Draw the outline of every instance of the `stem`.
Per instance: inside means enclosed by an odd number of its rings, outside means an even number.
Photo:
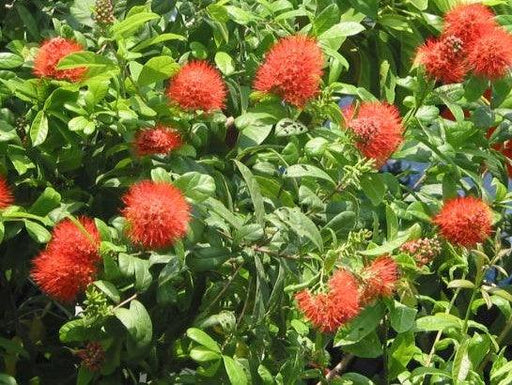
[[[119,308],[128,303],[137,298],[137,293],[126,299],[114,307],[114,310]]]
[[[337,365],[326,374],[325,379],[328,381],[334,379],[335,376],[343,373],[343,372],[354,358],[355,356],[352,354],[346,354],[342,359]],[[322,381],[320,381],[315,385],[322,385]]]

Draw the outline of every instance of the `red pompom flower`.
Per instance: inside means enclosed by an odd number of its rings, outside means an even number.
[[[305,36],[296,35],[284,38],[278,41],[267,54],[264,62],[258,70],[254,84],[254,88],[258,91],[265,92],[272,92],[276,94],[286,101],[298,107],[302,107],[319,92],[322,73],[323,59],[323,55],[321,50],[316,41]]]
[[[430,39],[423,45],[419,48],[416,54],[415,62],[424,66],[426,72],[429,77],[440,81],[444,83],[457,83],[463,81],[468,71],[463,52],[463,45],[462,40],[452,35],[438,39]]]
[[[360,107],[356,117],[354,114],[354,107],[350,108],[345,114],[347,127],[354,133],[357,147],[364,156],[374,159],[377,167],[382,166],[403,141],[403,128],[400,116],[396,107],[378,102],[365,102]]]
[[[3,209],[9,206],[13,203],[14,199],[13,198],[12,193],[8,185],[6,180],[2,177],[0,175],[0,209]]]
[[[464,49],[470,48],[472,44],[485,34],[493,29],[497,25],[494,19],[494,14],[489,8],[481,4],[473,3],[475,4],[461,4],[456,6],[444,15],[444,29],[443,34],[446,36],[452,35],[461,40],[464,46]]]
[[[508,32],[501,28],[495,28],[475,41],[468,55],[468,63],[472,68],[475,75],[489,79],[494,80],[501,78],[506,75],[509,70],[512,66],[512,36]]]
[[[165,155],[182,145],[182,140],[179,132],[171,128],[166,127],[163,125],[158,125],[154,128],[141,130],[136,133],[134,144],[135,150],[138,156],[141,156],[157,154]]]
[[[185,236],[190,218],[190,207],[180,190],[169,183],[163,182],[142,181],[132,186],[123,198],[125,206],[122,212],[128,223],[128,236],[135,243],[151,249],[171,246],[175,241]]]
[[[167,90],[167,95],[172,102],[180,106],[182,109],[191,111],[196,110],[202,110],[206,112],[223,109],[225,105],[225,101],[227,94],[227,89],[219,71],[205,61],[193,61],[186,64],[170,79],[170,83]]]
[[[56,37],[44,42],[41,46],[34,60],[34,74],[39,77],[48,77],[56,79],[65,79],[74,82],[79,81],[83,76],[86,71],[85,67],[76,68],[65,70],[58,70],[56,67],[60,60],[72,53],[83,51],[83,47],[75,41],[60,37]]]
[[[295,298],[299,308],[310,322],[317,328],[323,332],[328,333],[336,331],[339,327],[348,322],[359,314],[360,309],[358,287],[356,279],[349,272],[342,270],[337,270],[328,282],[329,289],[327,293],[320,293],[316,295],[312,295],[308,290],[304,290],[296,294]]]
[[[433,220],[435,224],[439,226],[440,232],[445,239],[454,244],[469,247],[483,241],[489,237],[492,231],[492,216],[491,209],[482,200],[472,197],[459,197],[445,202],[439,214]]]
[[[97,274],[98,264],[101,259],[99,252],[100,236],[94,222],[88,218],[81,218],[80,222],[87,234],[73,222],[69,220],[62,221],[53,230],[52,238],[45,251],[41,252],[34,260],[31,275],[42,291],[54,299],[66,302],[72,302],[79,293],[83,292],[94,279]]]
[[[361,303],[367,304],[379,298],[392,296],[396,287],[399,276],[399,271],[398,266],[394,260],[388,255],[383,255],[372,261],[370,265],[364,268],[362,275],[364,282],[363,290],[361,296]]]

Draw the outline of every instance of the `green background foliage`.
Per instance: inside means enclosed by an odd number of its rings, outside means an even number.
[[[325,373],[344,361],[346,365],[332,384],[507,384],[512,382],[508,346],[512,315],[510,286],[490,283],[485,273],[495,265],[501,280],[510,272],[509,243],[502,235],[510,230],[510,200],[504,157],[491,146],[512,137],[510,77],[489,84],[473,77],[462,84],[435,87],[412,62],[417,46],[440,32],[442,15],[454,4],[454,0],[327,0],[115,1],[115,23],[107,30],[97,27],[91,15],[95,1],[6,0],[0,22],[0,169],[15,190],[16,204],[0,214],[0,372],[0,383],[19,384],[290,384],[327,383]],[[357,269],[373,257],[392,252],[401,267],[402,277],[397,295],[367,308],[352,322],[330,337],[313,329],[296,308],[292,295],[302,288],[315,287],[339,265]],[[43,295],[29,277],[32,259],[50,238],[53,226],[68,215],[94,216],[102,237],[103,273],[80,301],[81,310],[55,302]],[[181,189],[194,208],[188,236],[169,250],[142,252],[126,241],[120,198],[130,185],[142,179],[169,181]],[[321,95],[309,107],[299,111],[273,98],[261,98],[251,90],[255,71],[276,39],[298,32],[316,37],[326,57]],[[409,168],[376,170],[355,150],[337,102],[347,94],[361,101],[381,100],[398,106],[404,119],[406,142],[394,159],[425,164],[417,184],[407,183],[417,172]],[[482,197],[494,207],[495,219],[494,239],[471,251],[445,244],[439,258],[424,268],[398,249],[407,240],[436,234],[430,219],[439,209],[443,200],[461,192]],[[167,81],[187,60],[206,59],[221,71],[229,91],[226,110],[212,114],[184,113],[170,107],[164,93]],[[88,49],[61,60],[59,68],[89,67],[88,78],[79,84],[36,79],[32,73],[34,53],[41,42],[55,35],[74,39]],[[130,144],[136,130],[162,122],[180,130],[187,144],[167,157],[136,158]],[[80,365],[75,352],[91,340],[101,341],[107,356],[98,374]],[[501,24],[510,29],[512,4],[504,0],[488,0]],[[454,122],[438,116],[446,108],[455,115]],[[493,92],[490,104],[480,97],[489,86]],[[487,128],[499,127],[488,140]]]

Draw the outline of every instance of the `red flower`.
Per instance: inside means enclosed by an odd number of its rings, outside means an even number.
[[[349,273],[343,270],[339,270],[330,278],[328,285],[330,290],[326,293],[320,293],[313,296],[308,290],[304,290],[296,294],[295,298],[299,308],[311,322],[314,326],[323,332],[330,333],[336,331],[339,327],[348,322],[359,314],[359,298],[357,282],[355,278]]]
[[[78,220],[84,228],[80,228],[74,223],[68,219],[58,223],[53,230],[51,242],[48,244],[47,251],[52,254],[60,254],[70,256],[77,261],[87,263],[97,263],[102,260],[99,252],[99,248],[101,240],[99,232],[94,222],[91,218],[83,217]]]
[[[475,75],[494,80],[504,77],[512,65],[512,36],[508,32],[501,28],[495,28],[474,42],[468,56],[468,63],[472,68]]]
[[[135,150],[138,156],[142,156],[156,154],[167,154],[182,145],[182,140],[180,135],[177,131],[162,125],[158,125],[151,129],[141,130],[136,133],[134,145],[135,146]]]
[[[492,214],[490,209],[482,200],[472,197],[459,197],[445,202],[443,207],[440,212],[433,220],[435,224],[439,226],[441,235],[447,240],[452,243],[463,246],[473,246],[489,237],[492,231]]]
[[[69,220],[61,221],[54,229],[52,238],[45,251],[41,252],[34,260],[34,264],[31,275],[34,280],[46,294],[55,299],[65,302],[72,302],[79,293],[83,292],[89,284],[93,281],[98,269],[98,263],[101,259],[99,252],[100,237],[93,221],[88,218],[81,218],[80,222],[89,235],[85,235],[82,230]]]
[[[56,79],[66,79],[75,82],[80,80],[86,71],[86,67],[82,67],[65,70],[57,70],[56,67],[60,60],[72,53],[83,51],[83,47],[74,41],[60,37],[56,37],[44,42],[40,48],[34,60],[34,74],[39,77],[48,77]]]
[[[128,223],[128,235],[133,242],[148,248],[162,248],[170,246],[177,240],[185,236],[190,218],[190,207],[179,189],[165,182],[142,181],[132,186],[124,196],[123,201],[126,206],[122,212]]]
[[[382,166],[403,141],[403,128],[399,113],[396,107],[378,102],[364,102],[360,107],[356,117],[354,117],[354,107],[350,108],[345,114],[347,127],[355,134],[357,148],[360,150],[363,155],[369,158],[375,159],[377,168]]]
[[[298,107],[302,107],[319,92],[320,83],[322,74],[323,58],[322,52],[315,40],[307,37],[298,35],[296,36],[290,36],[279,40],[267,54],[264,62],[258,70],[254,84],[255,89],[262,92],[274,92],[288,102]]]
[[[367,304],[380,297],[389,297],[393,295],[399,276],[399,271],[396,263],[389,255],[384,255],[373,260],[369,266],[365,267],[362,273],[364,281],[364,287],[361,296],[361,301],[363,304]]]
[[[3,209],[9,206],[13,203],[14,199],[13,198],[12,193],[8,185],[6,180],[2,177],[0,175],[0,209]]]
[[[443,34],[447,36],[450,35],[454,36],[461,40],[464,46],[464,49],[468,48],[483,35],[491,30],[497,25],[494,20],[494,14],[489,8],[481,4],[475,4],[460,4],[445,14],[444,19],[444,29]]]
[[[424,66],[426,72],[429,77],[440,81],[444,83],[457,83],[463,81],[468,71],[464,56],[462,50],[462,41],[458,38],[451,35],[438,40],[434,39],[427,40],[426,43],[419,48],[416,54],[415,62]]]
[[[208,112],[224,108],[227,91],[225,84],[219,72],[212,66],[204,61],[194,61],[184,65],[177,74],[172,77],[167,91],[167,95],[172,102],[177,103],[183,110],[202,110]]]

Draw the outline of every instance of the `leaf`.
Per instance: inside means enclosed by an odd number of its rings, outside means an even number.
[[[375,385],[375,383],[368,378],[360,374],[356,373],[345,373],[340,377],[341,384],[362,385]]]
[[[196,202],[201,202],[211,197],[215,196],[216,188],[215,182],[214,178],[209,175],[203,174],[194,171],[192,172],[188,172],[182,175],[173,182],[174,185],[182,190],[185,195],[190,198]]]
[[[358,357],[367,358],[375,358],[380,356],[383,354],[382,345],[377,333],[373,331],[357,343],[344,346],[342,346],[342,349],[347,352],[354,354]]]
[[[221,350],[217,342],[206,333],[198,328],[189,328],[186,332],[187,336],[194,341],[199,344],[207,348],[211,351],[216,352],[220,354]]]
[[[150,12],[140,12],[130,16],[124,20],[120,22],[115,23],[112,27],[112,32],[115,38],[118,39],[125,37],[129,37],[131,35],[144,24],[152,20],[160,18],[158,14]]]
[[[32,239],[39,243],[46,243],[50,241],[51,237],[51,233],[44,227],[35,222],[30,221],[25,219],[24,224],[25,222],[25,227],[28,233]]]
[[[447,286],[449,288],[464,288],[471,289],[475,288],[475,284],[473,282],[466,280],[461,279],[457,279],[449,282]]]
[[[137,52],[142,50],[150,46],[167,41],[174,40],[186,41],[187,40],[184,36],[172,33],[163,33],[165,34],[160,34],[153,37],[149,39],[146,39],[141,42],[135,46],[132,50],[132,51]]]
[[[456,349],[455,356],[453,361],[452,372],[452,377],[456,385],[464,384],[467,377],[471,368],[471,361],[468,354],[468,348],[470,340],[466,336],[464,340],[461,344],[460,342],[458,349]]]
[[[457,317],[451,314],[443,313],[438,313],[432,316],[427,316],[420,318],[416,322],[416,331],[444,331],[449,328],[462,329],[462,321]]]
[[[109,59],[104,56],[88,51],[83,51],[70,54],[61,59],[58,64],[57,69],[61,70],[77,68],[81,67],[94,68],[98,68],[102,69],[107,68],[109,69],[116,68],[115,64]]]
[[[317,250],[323,251],[324,247],[323,243],[323,239],[320,232],[314,222],[303,213],[301,212],[299,208],[295,207],[296,208],[282,208],[275,212],[281,217],[283,221],[289,225],[290,229],[302,237],[305,237],[312,241],[314,245],[319,249]]]
[[[95,130],[95,123],[82,116],[79,116],[72,119],[68,122],[68,128],[72,131],[79,132],[83,132],[86,134],[90,134],[94,132]]]
[[[385,195],[387,189],[383,178],[382,174],[372,173],[370,174],[364,174],[360,179],[361,188],[366,195],[370,200],[374,206],[378,206],[382,201]]]
[[[421,229],[420,225],[416,223],[408,229],[408,230],[401,234],[395,239],[391,241],[387,242],[380,246],[363,251],[359,251],[360,254],[368,256],[379,256],[384,254],[388,254],[399,247],[403,244],[410,239],[418,238],[418,233],[421,234]]]
[[[46,216],[51,211],[56,208],[60,206],[61,199],[61,195],[57,191],[50,187],[47,187],[43,192],[32,205],[29,210],[30,213],[35,215],[42,216]]]
[[[216,352],[213,351],[207,348],[200,346],[192,349],[191,349],[189,354],[191,358],[195,361],[200,362],[207,362],[217,360],[221,358],[221,357],[220,353]]]
[[[5,52],[0,52],[0,69],[11,69],[16,68],[20,66],[24,63],[24,59],[20,56],[13,53]]]
[[[284,118],[277,123],[275,127],[275,137],[284,137],[298,135],[307,132],[308,128],[303,123],[288,118]]]
[[[48,132],[48,120],[46,115],[44,111],[39,111],[34,119],[30,129],[30,136],[32,143],[34,147],[39,145],[43,143],[46,139]]]
[[[174,61],[171,56],[156,56],[158,57],[153,57],[146,62],[142,68],[137,80],[137,83],[141,86],[152,84],[158,81],[165,80],[169,78],[177,72],[178,72],[180,68],[179,64]]]
[[[285,174],[282,176],[292,178],[309,177],[321,179],[328,181],[334,185],[335,185],[335,181],[325,172],[319,168],[315,166],[307,164],[296,164],[287,168]]]
[[[235,70],[234,62],[230,55],[225,52],[219,51],[218,51],[215,56],[215,62],[217,66],[224,75],[228,76],[234,72]]]
[[[17,383],[14,377],[12,377],[9,375],[2,373],[0,373],[0,384],[3,385],[17,385]]]
[[[114,314],[126,328],[130,337],[128,341],[128,350],[134,352],[148,348],[152,339],[152,321],[148,313],[143,304],[136,300],[131,300],[129,309],[123,308],[118,308],[114,310]]]
[[[119,292],[115,286],[115,285],[110,282],[102,280],[99,280],[92,283],[105,294],[115,303],[119,303],[120,301],[120,296]]]
[[[394,301],[394,305],[391,309],[390,314],[390,323],[394,330],[398,333],[403,333],[413,328],[417,310],[409,307],[397,301]]]
[[[360,341],[375,330],[380,323],[385,311],[385,307],[382,302],[377,302],[375,305],[366,307],[360,314],[347,325],[341,328],[336,334],[334,341],[334,347],[340,346],[344,347],[348,345],[354,344]]]
[[[248,382],[247,377],[242,366],[239,362],[228,356],[223,356],[224,365],[225,369],[231,384],[234,385],[246,385]]]
[[[95,23],[92,18],[93,12],[93,8],[95,4],[95,0],[74,0],[73,4],[70,9],[71,14],[78,22],[82,24],[90,27],[94,27]]]
[[[236,160],[234,161],[243,177],[245,181],[251,197],[253,203],[256,220],[262,227],[264,227],[265,221],[265,210],[260,188],[252,173],[249,168],[242,163]]]
[[[59,331],[59,337],[60,341],[64,343],[85,341],[91,338],[90,328],[91,324],[91,321],[85,318],[79,318],[67,322],[63,325],[61,327]]]

